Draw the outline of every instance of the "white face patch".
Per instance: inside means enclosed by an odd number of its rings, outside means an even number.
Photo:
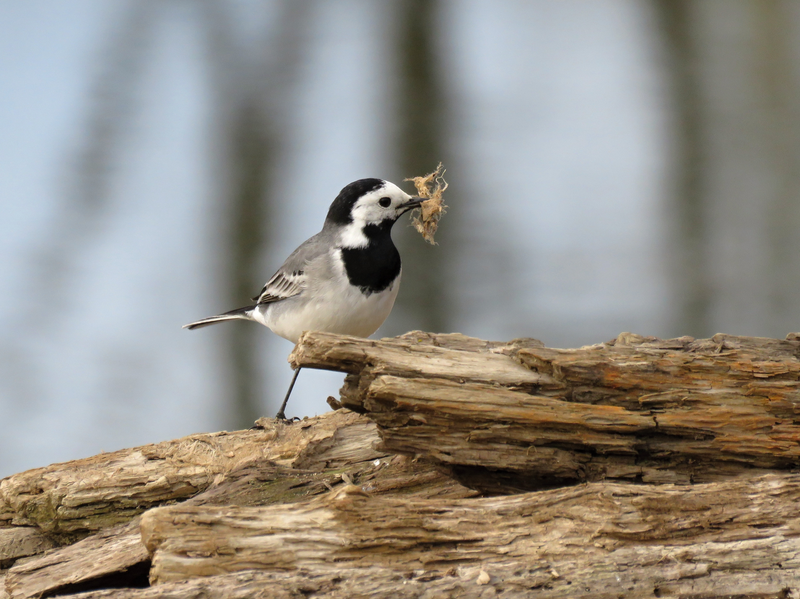
[[[413,198],[391,182],[384,182],[383,186],[362,196],[354,205],[351,211],[352,222],[342,228],[340,243],[341,247],[350,248],[366,247],[369,242],[363,231],[364,227],[370,224],[376,225],[388,220],[395,221],[399,216],[399,207]],[[381,200],[386,203],[385,197],[390,201],[387,206],[381,206]]]
[[[340,238],[340,247],[349,248],[361,248],[365,247],[370,243],[363,231],[364,223],[355,219],[353,222],[342,228]]]

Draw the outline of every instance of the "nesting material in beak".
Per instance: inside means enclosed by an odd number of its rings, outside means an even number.
[[[413,182],[419,195],[423,200],[419,207],[420,213],[413,217],[412,224],[428,243],[435,245],[434,236],[437,229],[439,220],[447,207],[443,202],[443,192],[447,189],[448,185],[443,176],[445,172],[440,162],[435,171],[427,175],[404,179]]]

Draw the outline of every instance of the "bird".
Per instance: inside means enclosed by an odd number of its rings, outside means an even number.
[[[253,304],[186,324],[182,327],[191,330],[226,321],[247,320],[264,325],[278,335],[296,344],[303,331],[319,331],[363,337],[373,334],[390,314],[399,290],[402,269],[400,255],[391,238],[392,226],[403,214],[420,206],[423,199],[406,193],[392,182],[376,178],[363,178],[346,185],[331,203],[321,231],[298,246],[252,300]],[[275,418],[286,421],[285,409],[301,367],[294,370],[290,386]]]

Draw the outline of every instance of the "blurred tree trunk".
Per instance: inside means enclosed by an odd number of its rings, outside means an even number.
[[[396,18],[397,42],[395,50],[397,58],[399,81],[396,93],[398,105],[398,121],[397,160],[399,169],[405,178],[430,173],[441,160],[447,164],[443,142],[445,137],[443,76],[441,72],[436,44],[437,20],[441,5],[437,0],[401,0]],[[444,267],[449,246],[448,219],[444,219],[441,228],[436,236],[438,244],[435,248],[421,241],[415,232],[408,227],[398,227],[397,236],[403,240],[403,279],[398,301],[399,312],[413,315],[415,328],[436,332],[447,330],[445,291],[447,280]]]
[[[222,286],[226,295],[225,306],[237,307],[249,304],[248,299],[256,295],[258,282],[265,278],[260,259],[269,237],[269,223],[272,199],[269,194],[274,174],[275,149],[278,142],[267,130],[257,96],[243,99],[229,124],[229,155],[227,167],[232,175],[229,188],[221,199],[229,214],[229,220],[226,224],[226,259],[223,267]],[[229,391],[233,405],[231,425],[237,428],[249,427],[261,415],[263,402],[263,388],[259,375],[265,356],[259,349],[258,336],[266,332],[251,323],[235,322],[225,328],[226,343],[224,350],[234,384]]]
[[[206,35],[212,93],[216,94],[216,124],[221,143],[216,157],[222,165],[218,217],[225,241],[219,281],[221,311],[246,305],[267,279],[261,259],[270,235],[270,209],[276,162],[285,139],[285,114],[290,103],[289,82],[297,67],[307,3],[283,1],[277,11],[279,23],[261,45],[242,41],[229,6],[211,1],[189,4],[199,12]],[[69,264],[108,203],[113,164],[122,147],[124,133],[140,82],[139,74],[146,62],[149,38],[163,5],[153,2],[131,2],[104,56],[94,90],[84,146],[78,154],[76,186],[57,229],[47,240],[40,285],[48,289],[37,293],[43,297],[66,297],[59,287],[69,272]],[[265,357],[259,348],[258,335],[266,332],[246,323],[234,323],[223,328],[226,339],[224,353],[233,384],[231,406],[224,409],[232,427],[248,426],[263,413],[263,391],[259,377]],[[36,322],[41,322],[41,310],[37,310]]]
[[[671,266],[674,274],[672,287],[677,294],[676,321],[672,327],[675,334],[689,334],[700,338],[712,334],[709,314],[711,307],[711,291],[709,277],[708,215],[704,200],[703,179],[706,158],[703,145],[703,119],[698,58],[694,40],[692,0],[655,0],[655,7],[664,42],[670,97],[675,126],[672,132],[673,138],[673,227],[674,238],[669,246],[675,257]]]
[[[221,305],[229,309],[248,305],[271,273],[264,272],[262,257],[270,239],[274,183],[280,155],[286,141],[285,118],[289,106],[291,81],[297,69],[307,4],[285,1],[280,4],[274,35],[253,53],[252,48],[241,44],[225,7],[214,2],[202,3],[204,22],[208,37],[213,89],[217,94],[224,184],[219,196],[224,242],[224,259],[221,265],[220,287],[223,291]],[[225,328],[224,356],[232,381],[229,421],[234,428],[249,427],[264,411],[264,387],[260,378],[266,356],[260,349],[259,336],[269,333],[251,323],[229,323]],[[281,398],[274,398],[270,405],[277,405]]]
[[[701,336],[722,329],[746,335],[781,336],[797,328],[794,320],[800,295],[800,275],[793,252],[800,242],[800,94],[798,90],[798,69],[791,42],[800,24],[800,13],[789,0],[756,0],[691,2],[684,0],[658,0],[656,4],[669,50],[678,127],[678,211],[683,235],[675,241],[685,250],[674,288],[685,289],[680,332]]]
[[[796,317],[800,295],[800,270],[796,256],[800,241],[800,85],[800,68],[792,53],[792,42],[800,26],[800,11],[796,10],[796,5],[788,0],[776,1],[772,0],[755,4],[756,36],[756,47],[761,65],[756,74],[761,80],[759,87],[763,87],[767,112],[770,116],[767,126],[771,139],[767,149],[771,166],[775,173],[774,198],[767,217],[769,251],[767,272],[770,283],[769,309],[770,329],[774,331],[786,330]]]
[[[151,36],[159,14],[159,6],[152,2],[130,2],[123,12],[120,22],[109,37],[97,76],[92,83],[86,117],[87,121],[72,165],[74,181],[65,195],[66,201],[59,206],[53,231],[45,236],[34,279],[33,297],[49,298],[58,297],[60,302],[69,301],[69,283],[74,273],[73,266],[83,248],[102,223],[111,199],[109,189],[113,179],[115,164],[124,147],[126,129],[135,110],[135,90],[140,84]],[[31,304],[34,310],[29,319],[30,326],[45,329],[52,325],[51,319],[59,318],[60,311],[44,310],[37,304]]]

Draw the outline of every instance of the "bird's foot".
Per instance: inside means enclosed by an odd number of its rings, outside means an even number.
[[[287,418],[283,410],[281,410],[275,415],[275,420],[280,421],[286,424],[291,424],[297,422],[301,420],[299,417],[295,416],[296,417]]]

